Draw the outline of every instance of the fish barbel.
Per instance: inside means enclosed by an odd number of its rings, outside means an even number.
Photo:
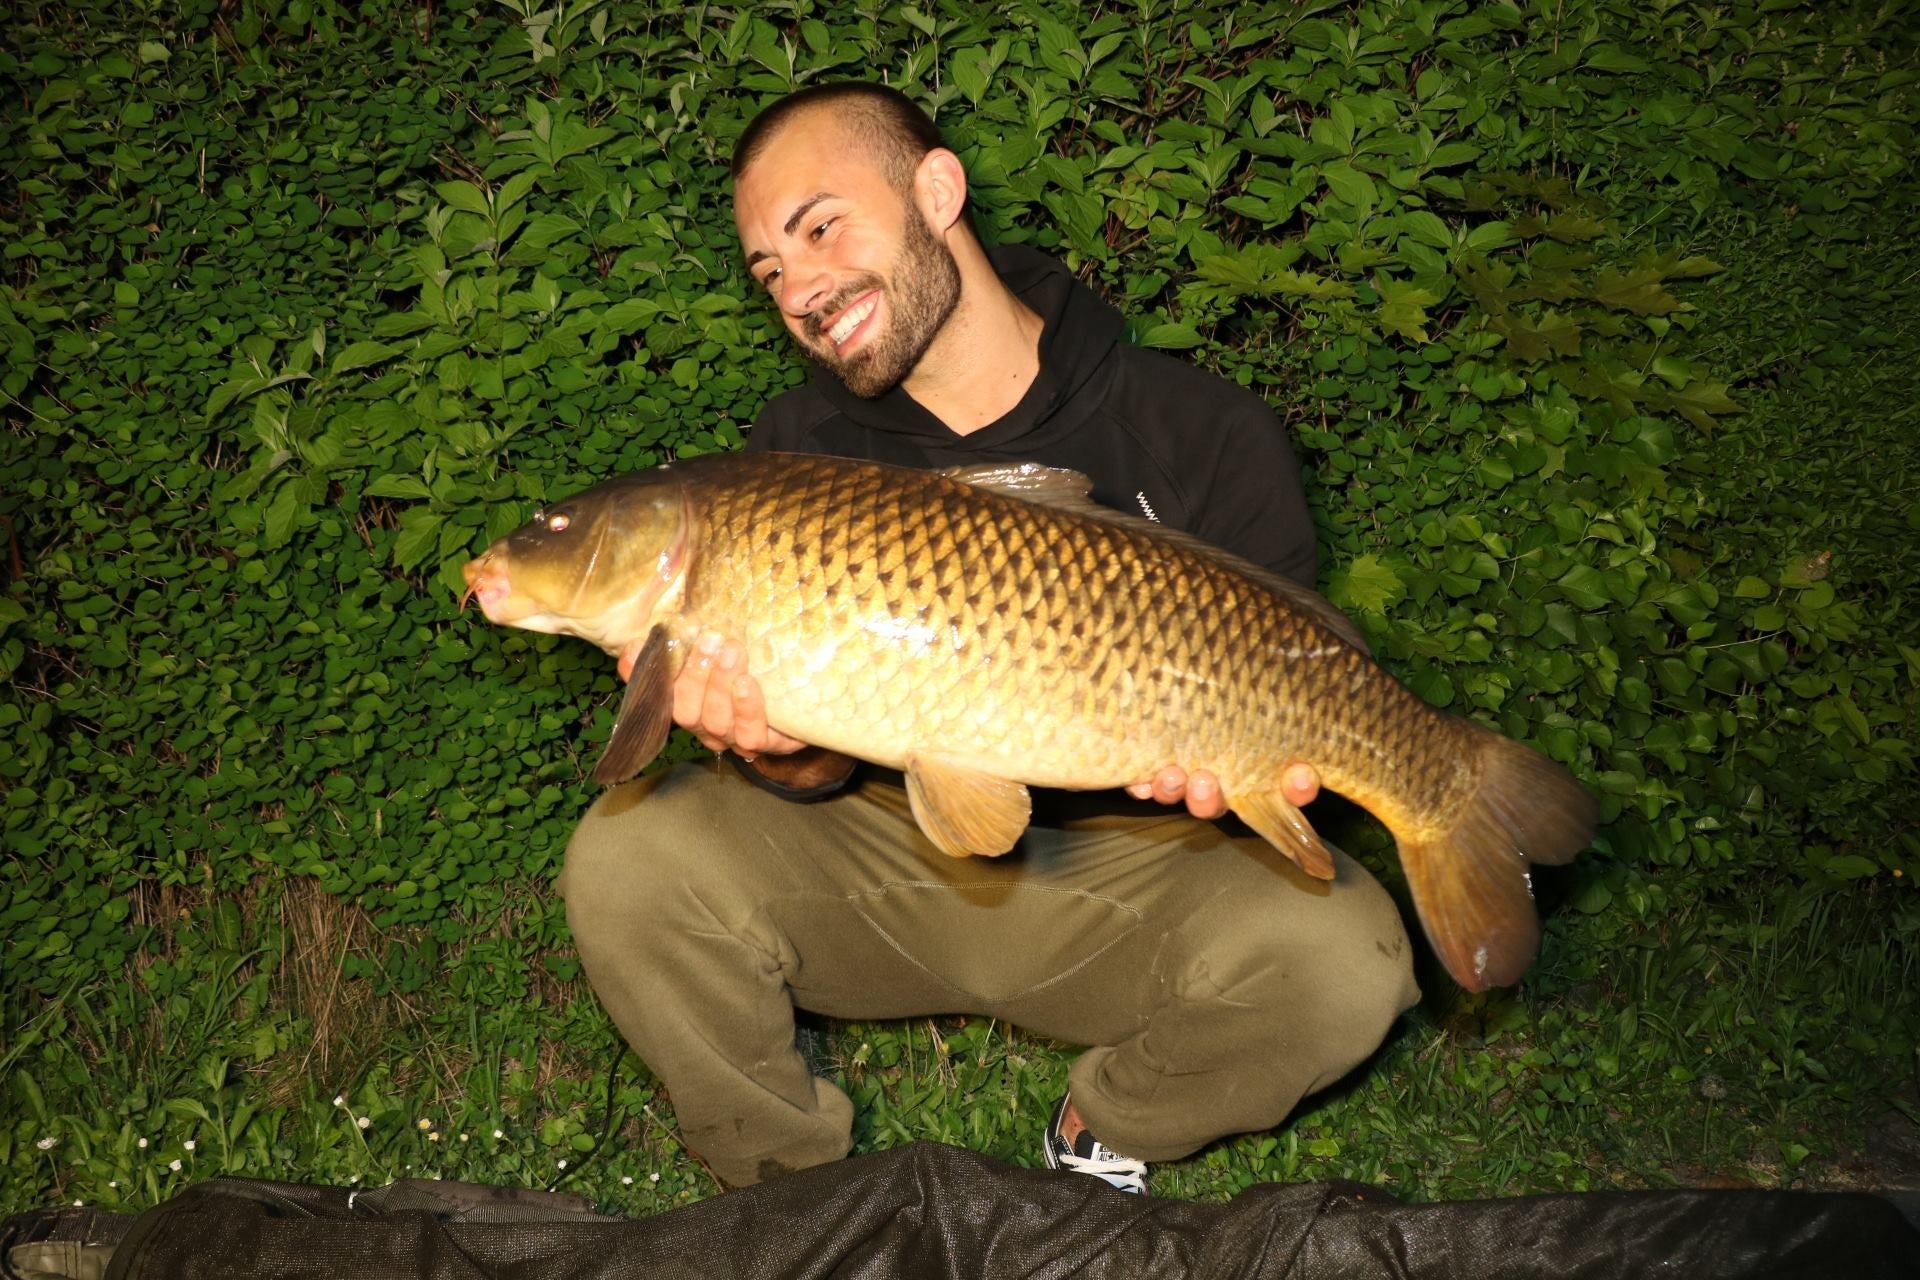
[[[1317,594],[1187,535],[1093,504],[1085,476],[1030,464],[984,465],[942,474],[820,456],[758,453],[711,456],[608,480],[549,508],[464,568],[470,591],[493,622],[583,638],[616,655],[638,647],[627,694],[595,779],[613,783],[633,776],[658,754],[671,727],[671,689],[695,636],[710,630],[742,641],[773,727],[800,740],[904,771],[914,817],[932,844],[952,855],[997,855],[1013,847],[1030,819],[1028,785],[1084,790],[1135,785],[1170,765],[1215,773],[1231,810],[1311,875],[1331,878],[1333,859],[1301,811],[1282,797],[1281,776],[1296,759],[1381,820],[1395,837],[1423,926],[1452,976],[1471,991],[1516,982],[1539,946],[1528,865],[1567,862],[1592,839],[1595,803],[1567,771],[1530,748],[1426,704],[1373,662],[1353,624]]]

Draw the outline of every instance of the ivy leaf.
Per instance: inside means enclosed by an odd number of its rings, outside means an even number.
[[[1716,415],[1741,412],[1742,406],[1727,396],[1725,383],[1701,380],[1694,383],[1682,390],[1667,393],[1663,398],[1664,402],[1703,431],[1712,431],[1717,425]]]
[[[1425,328],[1428,318],[1425,308],[1439,301],[1438,296],[1429,290],[1409,282],[1380,279],[1375,282],[1382,299],[1379,318],[1382,329],[1423,345],[1430,341]]]
[[[1405,593],[1405,584],[1394,569],[1375,555],[1370,553],[1361,556],[1335,570],[1328,582],[1328,597],[1343,609],[1356,609],[1380,615]]]
[[[1515,359],[1528,364],[1538,363],[1554,357],[1577,357],[1581,348],[1581,328],[1571,317],[1550,311],[1536,327],[1512,316],[1495,317],[1491,326],[1504,337]]]
[[[1662,275],[1656,270],[1642,267],[1624,271],[1609,268],[1601,271],[1596,277],[1591,295],[1594,300],[1611,309],[1629,311],[1639,315],[1665,315],[1692,309],[1690,305],[1680,301],[1662,287]]]

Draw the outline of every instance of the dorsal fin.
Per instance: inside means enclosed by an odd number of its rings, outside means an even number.
[[[1091,499],[1092,480],[1080,472],[1031,462],[979,464],[945,469],[942,474],[960,482],[1142,533],[1204,557],[1251,580],[1303,610],[1364,655],[1371,656],[1369,645],[1354,623],[1320,593],[1188,533],[1099,504]]]

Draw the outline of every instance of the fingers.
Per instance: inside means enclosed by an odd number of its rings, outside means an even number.
[[[1282,790],[1284,798],[1296,807],[1303,807],[1317,798],[1320,788],[1317,772],[1311,765],[1301,761],[1294,761],[1282,774]]]
[[[1228,809],[1218,779],[1209,771],[1197,770],[1187,777],[1185,796],[1188,809],[1196,818],[1210,821],[1224,816]]]
[[[1136,798],[1151,799],[1168,805],[1184,802],[1195,817],[1205,820],[1217,819],[1227,813],[1227,806],[1217,778],[1210,771],[1196,770],[1191,775],[1177,766],[1167,766],[1160,770],[1151,782],[1132,785],[1126,790]]]
[[[806,745],[768,726],[764,696],[758,681],[747,672],[743,646],[713,633],[700,635],[673,690],[673,719],[689,730],[710,750],[719,751],[731,748],[749,760],[762,753],[790,753]]]
[[[1184,803],[1195,818],[1211,821],[1225,816],[1229,806],[1217,777],[1207,770],[1195,770],[1190,774],[1176,766],[1166,766],[1150,782],[1131,785],[1125,790],[1136,799],[1152,799],[1164,804]],[[1282,772],[1281,787],[1286,800],[1297,807],[1303,807],[1316,799],[1320,789],[1318,774],[1312,766],[1302,761],[1294,761]]]

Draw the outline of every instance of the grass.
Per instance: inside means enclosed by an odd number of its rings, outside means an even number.
[[[1428,965],[1425,999],[1367,1065],[1274,1132],[1233,1138],[1154,1171],[1156,1194],[1220,1200],[1258,1181],[1354,1179],[1418,1200],[1614,1188],[1717,1185],[1807,1187],[1920,1184],[1920,1169],[1876,1164],[1865,1153],[1875,1127],[1912,1123],[1917,1018],[1907,995],[1920,984],[1920,908],[1882,888],[1829,892],[1783,881],[1689,904],[1643,929],[1568,910],[1555,918],[1537,970],[1521,990],[1466,997]],[[20,1019],[4,1060],[11,1125],[4,1208],[73,1200],[126,1208],[154,1202],[194,1179],[225,1172],[347,1184],[423,1175],[574,1189],[621,1213],[646,1214],[716,1193],[719,1184],[677,1141],[670,1102],[616,1038],[583,979],[533,981],[520,1003],[495,1006],[400,991],[380,957],[396,944],[347,906],[318,904],[297,888],[277,900],[262,892],[237,924],[262,946],[223,954],[168,995],[168,961],[155,955],[131,984],[102,979]],[[1029,1165],[1073,1050],[985,1019],[937,1018],[831,1027],[829,1069],[857,1102],[856,1151],[935,1139]],[[485,932],[445,958],[449,985],[495,961]],[[327,984],[315,956],[368,960],[369,975]],[[212,905],[184,908],[166,937],[203,936]],[[116,991],[153,995],[146,1017],[115,1007]]]

